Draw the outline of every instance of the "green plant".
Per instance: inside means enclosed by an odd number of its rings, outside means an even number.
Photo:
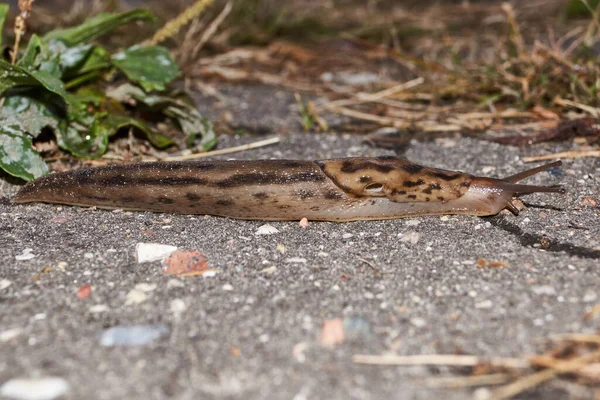
[[[28,181],[47,173],[48,169],[43,159],[32,147],[32,142],[44,129],[50,129],[55,136],[59,147],[80,158],[97,158],[106,152],[109,138],[126,126],[142,132],[155,147],[163,148],[174,144],[174,140],[164,135],[156,128],[157,122],[168,123],[188,136],[186,141],[190,146],[197,137],[201,137],[200,145],[205,151],[215,146],[216,138],[212,126],[185,97],[178,93],[168,90],[167,85],[180,75],[179,68],[166,48],[151,44],[135,45],[113,54],[94,40],[127,23],[153,20],[153,16],[146,10],[137,9],[121,13],[103,13],[90,18],[79,26],[51,31],[44,36],[32,35],[25,49],[14,56],[16,63],[0,59],[0,124],[0,168],[12,175]],[[0,5],[0,33],[8,12],[8,5]],[[151,116],[151,121],[138,116]]]

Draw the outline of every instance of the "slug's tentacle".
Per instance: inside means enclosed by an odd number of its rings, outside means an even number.
[[[543,186],[522,184],[516,183],[531,176],[563,164],[560,160],[555,162],[540,166],[512,175],[503,179],[481,178],[475,178],[471,187],[474,193],[478,192],[490,202],[490,216],[506,208],[518,216],[519,210],[511,203],[514,196],[523,194],[540,193],[566,193],[565,189],[559,185],[549,186]]]
[[[526,178],[544,171],[548,170],[552,168],[559,167],[563,164],[561,160],[554,162],[536,167],[507,177],[502,180],[506,181],[516,183]]]
[[[314,161],[281,160],[164,162],[108,166],[47,175],[25,185],[11,200],[16,203],[41,202],[123,209],[192,214],[208,214],[244,219],[279,220],[299,220],[305,217],[311,220],[344,221],[375,219],[386,219],[425,215],[462,214],[485,216],[495,214],[505,208],[518,212],[511,202],[514,195],[538,192],[565,193],[559,186],[539,186],[518,184],[520,180],[561,164],[556,162],[501,179],[478,177],[465,173],[425,167],[394,157],[363,158]]]

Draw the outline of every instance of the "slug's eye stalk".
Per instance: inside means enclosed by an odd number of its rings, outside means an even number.
[[[493,215],[506,208],[518,216],[519,211],[512,202],[514,196],[518,195],[534,193],[558,193],[562,194],[566,193],[566,189],[558,185],[550,186],[542,186],[522,184],[518,183],[519,181],[546,170],[562,165],[561,160],[551,163],[530,169],[502,179],[478,178],[474,178],[471,184],[471,190],[475,193],[479,193],[479,199],[486,199],[487,215]]]
[[[548,164],[536,167],[502,179],[507,184],[503,185],[503,189],[513,192],[513,195],[520,194],[525,194],[541,192],[552,193],[558,193],[562,194],[566,193],[566,189],[559,185],[547,186],[526,185],[520,184],[518,182],[533,175],[555,167],[558,167],[562,165],[561,160]]]

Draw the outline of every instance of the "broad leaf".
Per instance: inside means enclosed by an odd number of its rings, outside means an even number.
[[[5,125],[0,126],[0,167],[11,175],[29,181],[46,174],[48,172],[48,168],[41,156],[32,148],[32,138],[20,131],[18,125]]]
[[[4,60],[0,60],[0,76],[3,76],[0,80],[0,94],[4,93],[7,90],[18,86],[33,87],[42,87],[49,91],[58,95],[64,99],[66,96],[66,92],[63,84],[61,80],[52,74],[45,71],[31,71],[16,65],[12,65]]]
[[[0,5],[0,49],[2,46],[3,38],[2,34],[4,27],[5,22],[9,11],[9,6],[7,3],[3,3],[1,4]]]
[[[4,106],[0,111],[0,126],[10,125],[17,126],[20,131],[36,137],[40,134],[43,128],[48,127],[57,129],[60,119],[59,115],[61,111],[59,106],[53,107],[52,99],[47,95],[40,94],[35,91],[28,96],[23,94],[7,96]]]
[[[137,83],[147,91],[157,90],[161,91],[165,89],[165,85],[174,80],[180,73],[179,69],[171,54],[166,48],[159,46],[134,46],[112,56],[112,63],[127,76],[132,81]]]
[[[146,21],[154,19],[153,15],[148,11],[144,9],[136,9],[117,14],[101,13],[88,19],[80,25],[75,27],[55,30],[48,33],[44,36],[45,41],[60,40],[64,41],[67,45],[72,46],[82,43],[87,43],[101,36],[111,32],[120,26],[135,21]]]
[[[174,141],[159,133],[152,131],[148,125],[144,121],[130,117],[110,114],[106,116],[102,122],[102,123],[109,131],[109,136],[116,134],[118,130],[127,127],[132,127],[137,129],[144,133],[150,142],[157,148],[164,148],[174,144]]]
[[[211,149],[216,143],[216,135],[210,122],[205,118],[201,114],[194,106],[182,100],[170,97],[146,93],[140,88],[130,84],[124,84],[116,88],[107,92],[107,96],[124,103],[130,103],[133,101],[144,104],[152,109],[162,113],[178,124],[187,136],[186,142],[189,146],[195,141],[197,137],[202,137],[200,144],[205,151]]]

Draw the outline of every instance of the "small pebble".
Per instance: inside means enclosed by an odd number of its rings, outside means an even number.
[[[169,332],[166,325],[159,324],[161,325],[144,325],[116,326],[103,331],[100,337],[100,344],[103,346],[140,346],[150,343]]]
[[[297,257],[293,257],[285,260],[286,263],[307,263],[307,261],[305,258]]]
[[[403,234],[399,234],[400,240],[401,241],[406,243],[415,244],[419,241],[421,236],[420,233],[413,231],[409,231]]]
[[[136,251],[137,259],[138,264],[162,260],[168,256],[172,253],[177,250],[176,246],[167,245],[156,243],[137,243],[136,247]]]
[[[225,284],[222,286],[222,290],[227,291],[233,291],[234,289],[232,285],[230,284]]]
[[[490,300],[485,300],[475,304],[475,308],[480,309],[488,309],[492,308],[493,304],[494,303]]]
[[[101,313],[109,311],[111,309],[106,305],[102,304],[98,304],[92,306],[88,309],[90,313],[95,313],[93,314],[100,313]]]
[[[260,226],[255,233],[257,235],[270,235],[274,234],[279,233],[279,230],[278,230],[273,226],[269,224],[265,224],[265,225]]]
[[[35,258],[35,254],[32,253],[33,249],[31,248],[25,248],[22,253],[16,256],[15,257],[16,260],[21,261],[31,260],[31,259]]]
[[[353,237],[354,235],[350,233],[344,233],[342,236],[343,239],[348,239]]]
[[[23,331],[23,329],[19,328],[15,328],[6,330],[0,332],[0,342],[7,342],[15,338],[20,335]]]
[[[58,377],[46,377],[42,378],[34,378],[30,379],[24,378],[18,378],[12,379],[4,383],[0,388],[0,396],[17,400],[53,400],[65,394],[69,391],[69,384],[65,379]]]
[[[538,295],[543,295],[552,296],[556,295],[556,291],[553,287],[546,285],[540,285],[538,286],[532,286],[531,288],[534,293]]]
[[[5,289],[9,287],[12,283],[11,281],[6,279],[2,279],[1,281],[0,279],[0,291]]]
[[[424,318],[416,317],[410,320],[412,325],[418,328],[421,328],[425,326],[426,325],[426,321]]]

